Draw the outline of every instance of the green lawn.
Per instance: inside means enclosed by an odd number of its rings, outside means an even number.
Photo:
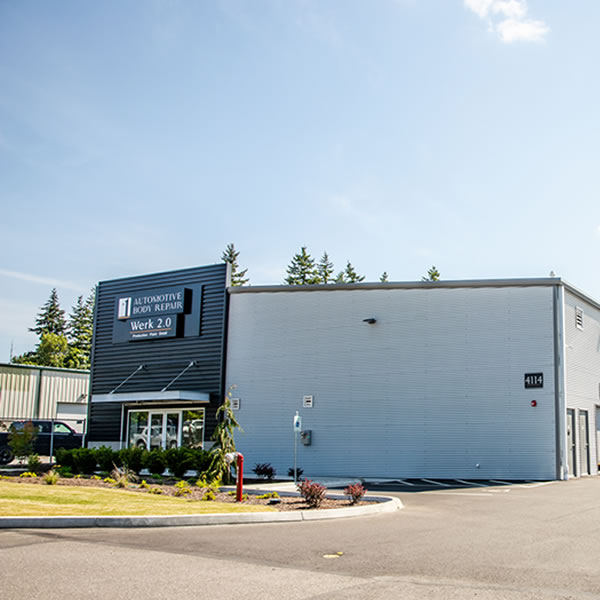
[[[107,489],[91,487],[52,486],[39,484],[0,482],[0,516],[64,516],[161,515],[176,515],[249,512],[261,512],[275,510],[268,507],[252,505],[198,501],[188,501],[184,498],[167,497],[118,489]]]

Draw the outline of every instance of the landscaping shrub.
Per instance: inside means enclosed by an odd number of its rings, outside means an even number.
[[[72,450],[73,464],[73,471],[77,473],[92,474],[96,469],[96,458],[95,453],[92,449],[81,447]]]
[[[114,465],[120,466],[120,458],[117,452],[111,448],[106,446],[101,446],[101,447],[94,449],[97,464],[100,471],[111,471],[114,467]]]
[[[162,474],[165,470],[167,465],[165,453],[162,449],[158,448],[144,452],[142,460],[143,465],[151,474]]]
[[[28,456],[28,460],[27,467],[30,472],[34,472],[39,474],[43,471],[43,467],[40,459],[38,454],[34,453]]]
[[[175,490],[174,495],[177,496],[185,496],[190,494],[192,490],[191,489],[190,485],[185,481],[183,480],[179,480],[175,485]]]
[[[320,506],[326,495],[327,489],[326,487],[316,482],[312,482],[311,480],[305,480],[298,484],[297,488],[300,494],[304,499],[310,508],[317,508]]]
[[[23,462],[25,458],[33,453],[34,445],[37,436],[38,430],[31,421],[29,421],[23,424],[22,428],[18,428],[18,423],[10,427],[8,433],[8,444],[14,455],[18,459]]]
[[[361,483],[355,483],[357,484],[352,484],[348,486],[344,489],[344,494],[350,497],[350,503],[355,504],[361,500],[365,494],[366,491],[364,487]]]
[[[49,485],[56,485],[60,477],[59,476],[58,472],[52,469],[45,474],[43,479],[45,483]]]
[[[191,450],[194,454],[195,458],[194,463],[194,467],[199,475],[207,473],[210,469],[212,462],[212,456],[210,452],[206,450],[199,448]]]
[[[254,465],[252,470],[258,477],[264,479],[271,480],[275,477],[276,471],[273,466],[269,463],[258,463]]]
[[[134,471],[125,466],[118,467],[115,465],[111,475],[110,479],[114,480],[114,484],[116,487],[125,488],[131,483],[137,481],[138,477]]]
[[[302,468],[298,467],[296,469],[296,479],[299,480],[304,472]],[[288,476],[293,478],[294,476],[294,469],[295,468],[291,467],[288,470]]]
[[[125,467],[137,474],[143,469],[143,457],[146,451],[139,447],[133,445],[133,447],[121,449],[118,453],[121,466]]]
[[[187,470],[195,469],[195,455],[193,450],[185,447],[180,447],[178,448],[171,448],[165,451],[166,462],[169,469],[174,476],[178,478],[182,478]]]
[[[73,449],[69,450],[62,448],[57,448],[54,453],[56,458],[57,463],[63,468],[70,469],[68,470],[73,471],[75,466],[74,460]]]

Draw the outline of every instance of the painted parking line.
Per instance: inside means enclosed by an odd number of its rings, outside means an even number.
[[[399,479],[398,482],[399,483],[409,486],[416,486],[416,484],[409,482],[403,479]]]
[[[492,483],[494,483],[502,485],[513,485],[515,484],[506,481],[498,480],[488,480]]]
[[[475,482],[468,481],[460,479],[455,479],[454,481],[471,486],[476,487],[489,487],[487,484]]]
[[[430,484],[431,484],[444,487],[452,487],[451,484],[447,484],[442,482],[423,478],[423,479],[420,480]]]

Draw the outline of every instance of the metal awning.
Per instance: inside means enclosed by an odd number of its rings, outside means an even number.
[[[186,402],[209,403],[210,399],[209,393],[203,392],[180,390],[166,390],[168,391],[150,392],[120,393],[98,394],[92,395],[91,403],[102,402],[116,402],[120,403],[137,402]]]

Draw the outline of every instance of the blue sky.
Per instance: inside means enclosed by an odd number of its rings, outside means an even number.
[[[595,0],[365,0],[47,1],[0,0],[0,183],[2,256],[0,260],[0,361],[33,348],[37,338],[27,331],[54,286],[67,310],[99,280],[218,262],[227,243],[234,242],[253,285],[281,283],[291,257],[304,244],[317,259],[326,249],[339,271],[349,259],[359,272],[375,282],[385,270],[395,282],[417,280],[435,263],[444,279],[546,276],[552,271],[599,299],[600,281],[596,274],[600,243],[600,205],[596,199],[600,172],[600,85],[598,77],[600,4]]]

